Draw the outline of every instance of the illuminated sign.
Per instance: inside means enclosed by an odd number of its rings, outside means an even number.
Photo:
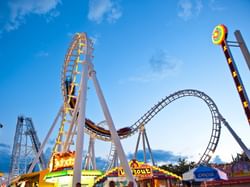
[[[147,177],[152,176],[152,168],[150,167],[141,168],[143,167],[139,168],[133,168],[131,169],[133,176],[140,177]],[[121,168],[119,168],[118,171],[118,176],[125,176],[125,173],[123,169]]]
[[[46,179],[53,178],[67,176],[73,176],[73,170],[63,170],[59,171],[51,172],[47,174],[46,175],[45,177]],[[101,171],[97,170],[82,170],[82,176],[99,176],[103,174]]]
[[[153,175],[152,168],[151,166],[144,164],[141,163],[135,160],[133,160],[129,163],[133,176],[140,177],[148,177]],[[125,176],[125,172],[124,171],[122,168],[118,168],[118,176]]]
[[[219,25],[217,25],[214,29],[212,35],[212,42],[215,44],[219,45],[226,39],[227,35],[227,30],[226,26],[225,26],[221,24]]]
[[[50,171],[57,171],[62,170],[66,168],[73,168],[74,164],[75,154],[75,152],[67,152],[63,153],[57,153],[53,154],[50,166]]]

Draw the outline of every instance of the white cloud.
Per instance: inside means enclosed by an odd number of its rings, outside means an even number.
[[[100,23],[104,20],[106,20],[110,23],[115,23],[122,15],[121,7],[120,6],[117,2],[110,0],[89,0],[89,8],[88,19],[91,21],[93,21],[99,24]]]
[[[73,38],[74,34],[75,33],[69,32],[67,34],[68,37]]]
[[[197,0],[196,2],[195,11],[195,15],[198,16],[199,16],[200,13],[203,7],[202,1],[201,0]]]
[[[56,17],[60,16],[60,12],[59,11],[54,9],[55,10],[50,11],[48,14],[48,16],[46,16],[46,22],[48,23],[55,19]]]
[[[227,8],[223,5],[225,4],[221,5],[218,0],[210,0],[209,4],[210,8],[214,11],[222,11],[226,9]]]
[[[192,18],[199,16],[200,13],[203,7],[202,1],[200,0],[190,1],[192,0],[180,0],[178,3],[178,16],[185,21],[190,20]]]
[[[57,13],[52,13],[50,12],[56,8],[56,7],[60,2],[60,0],[11,0],[8,2],[8,6],[10,10],[9,20],[8,21],[4,28],[5,31],[9,31],[17,29],[21,24],[25,23],[25,17],[30,14],[45,15],[49,17],[54,17],[60,15]]]
[[[96,34],[92,36],[90,36],[90,38],[95,46],[98,45],[100,36],[100,34]]]
[[[149,61],[148,67],[145,73],[145,70],[142,74],[134,76],[131,76],[128,80],[132,82],[143,82],[145,83],[153,81],[157,81],[162,80],[170,76],[174,76],[178,74],[180,70],[182,65],[182,61],[179,59],[173,56],[168,55],[164,50],[157,50],[152,56]]]
[[[39,51],[38,54],[37,52],[35,56],[40,57],[45,57],[49,56],[48,52],[43,51]]]
[[[178,5],[180,9],[179,13],[178,11],[178,16],[186,21],[187,20],[191,18],[192,14],[192,5],[191,1],[187,0],[181,0]]]
[[[163,165],[169,163],[175,164],[177,163],[179,159],[186,159],[189,157],[185,156],[184,156],[174,153],[171,151],[156,149],[157,150],[152,150],[152,152],[154,160],[157,164],[158,165]],[[144,150],[138,150],[136,157],[136,159],[140,161],[144,160]],[[150,150],[146,149],[146,160],[149,164],[152,161],[150,155],[149,151]],[[134,155],[133,153],[130,153],[126,156],[130,159],[132,159]]]

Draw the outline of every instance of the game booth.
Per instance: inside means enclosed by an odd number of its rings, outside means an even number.
[[[50,162],[49,167],[48,169],[37,172],[33,172],[28,174],[24,174],[17,177],[11,181],[11,187],[66,187],[72,187],[73,173],[74,157],[75,152],[66,152],[64,153],[54,153]],[[98,170],[82,170],[81,182],[81,186],[88,187],[92,187],[96,178],[103,175],[103,172],[102,172]]]
[[[49,173],[45,175],[44,180],[46,183],[54,184],[55,187],[72,187],[73,175],[73,168],[74,164],[75,152],[72,152],[68,151],[70,152],[60,153],[54,153],[49,167],[50,168],[50,172]],[[81,186],[88,187],[92,187],[96,178],[104,174],[102,172],[98,170],[82,170],[81,182]]]
[[[134,176],[136,180],[138,187],[163,187],[161,186],[168,187],[177,187],[181,186],[181,177],[168,171],[159,168],[142,162],[138,162],[137,160],[132,160],[128,163]],[[112,181],[114,182],[116,187],[124,187],[128,185],[128,182],[123,169],[120,167],[115,167],[96,179],[94,185],[96,187],[108,187],[110,182]]]

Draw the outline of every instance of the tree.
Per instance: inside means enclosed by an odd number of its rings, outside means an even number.
[[[189,162],[184,158],[179,158],[179,159],[176,165],[171,164],[165,165],[160,166],[160,168],[171,172],[177,174],[179,176],[183,176],[181,175],[192,168],[194,168],[196,164],[193,161]]]

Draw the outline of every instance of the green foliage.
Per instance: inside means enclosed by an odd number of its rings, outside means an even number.
[[[162,170],[163,169],[169,171],[178,175],[178,176],[182,176],[183,173],[191,169],[192,168],[194,168],[196,164],[194,163],[196,162],[188,162],[184,157],[183,159],[179,158],[178,163],[176,165],[170,164],[159,166]]]

